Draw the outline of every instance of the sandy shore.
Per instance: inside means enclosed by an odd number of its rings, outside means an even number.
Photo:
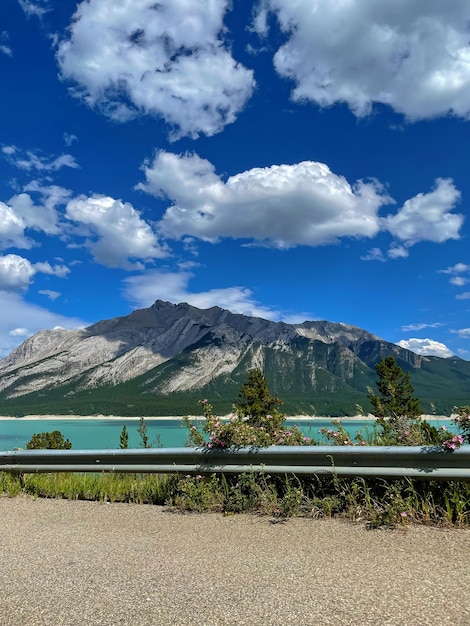
[[[62,420],[66,419],[81,420],[124,420],[129,421],[136,420],[140,420],[141,416],[125,416],[103,415],[102,414],[85,416],[75,415],[27,415],[22,417],[0,416],[0,420],[8,420],[15,419],[23,421],[30,420]],[[376,418],[371,414],[365,415],[360,415],[344,417],[312,416],[305,415],[287,416],[286,420],[307,421],[313,421],[317,420],[321,421],[330,420],[352,421],[373,420]],[[184,416],[144,416],[144,420],[166,420],[181,421]],[[431,421],[436,420],[445,420],[450,419],[449,416],[423,415],[422,419]],[[203,420],[204,416],[197,416],[189,415],[190,420]],[[220,416],[221,419],[228,419],[228,416]]]

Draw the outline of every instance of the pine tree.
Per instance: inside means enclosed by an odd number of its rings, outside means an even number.
[[[416,426],[422,414],[419,399],[413,397],[414,388],[411,384],[409,371],[405,373],[391,355],[382,359],[375,367],[378,376],[377,387],[379,395],[374,394],[371,389],[368,396],[373,408],[373,413],[382,427],[386,436],[395,436],[400,442],[412,428]]]
[[[189,442],[196,447],[203,446],[209,448],[226,448],[244,446],[251,446],[262,447],[274,445],[305,445],[308,440],[296,426],[284,427],[285,415],[278,410],[282,402],[277,396],[272,396],[268,388],[267,382],[262,372],[258,368],[249,371],[247,380],[240,389],[237,402],[233,406],[233,411],[228,420],[224,421],[212,413],[212,406],[206,398],[198,403],[203,407],[204,423],[201,433],[187,416],[184,421],[189,430]]]
[[[253,369],[248,372],[248,380],[241,386],[238,396],[238,400],[234,406],[235,411],[239,417],[246,418],[247,423],[253,426],[265,426],[268,414],[271,427],[280,427],[284,421],[284,415],[279,412],[279,407],[284,403],[276,396],[271,396],[265,376],[260,369]]]
[[[129,445],[128,446],[129,441],[128,432],[126,426],[124,425],[121,432],[120,437],[120,449],[128,449]]]

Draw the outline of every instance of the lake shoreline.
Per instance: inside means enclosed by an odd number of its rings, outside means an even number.
[[[132,416],[94,415],[85,416],[75,415],[27,415],[22,417],[6,416],[0,416],[0,420],[16,420],[21,421],[36,420],[47,421],[68,420],[87,421],[91,420],[108,421],[139,421],[142,417]],[[337,417],[300,415],[292,416],[285,416],[288,421],[309,421],[342,420],[355,421],[374,420],[375,416],[371,414],[365,416],[363,415]],[[143,416],[144,420],[157,420],[182,421],[185,416]],[[429,421],[450,420],[451,416],[422,415],[422,419]],[[189,415],[190,420],[199,421],[204,420],[204,416],[199,416]],[[223,420],[228,419],[229,415],[219,417]]]

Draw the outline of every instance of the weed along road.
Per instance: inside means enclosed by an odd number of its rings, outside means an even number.
[[[156,506],[39,499],[20,496],[14,498],[0,497],[0,517],[3,531],[0,538],[1,626],[202,626],[368,625],[467,626],[470,622],[470,530],[413,526],[394,530],[367,530],[364,523],[296,518],[283,522],[251,515],[175,514]]]

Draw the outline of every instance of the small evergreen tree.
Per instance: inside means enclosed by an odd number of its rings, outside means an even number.
[[[419,399],[413,397],[413,388],[410,381],[410,374],[398,366],[393,356],[389,356],[382,359],[375,367],[378,376],[377,387],[379,394],[374,394],[371,389],[368,396],[373,408],[373,412],[377,419],[378,424],[382,427],[384,436],[389,439],[388,443],[404,443],[407,437],[407,443],[418,443],[413,441],[414,434],[419,436],[420,429],[418,424],[422,414]]]
[[[129,445],[128,446],[129,441],[128,432],[126,426],[124,425],[121,432],[120,437],[120,449],[128,449]]]
[[[246,422],[252,426],[266,426],[267,416],[269,415],[269,427],[279,428],[284,422],[285,416],[279,412],[279,407],[284,403],[276,396],[272,396],[269,390],[267,381],[261,370],[257,369],[253,369],[248,372],[248,379],[240,388],[238,396],[238,400],[233,407],[236,414],[240,417],[246,419]]]
[[[64,450],[72,448],[72,444],[69,439],[65,439],[60,431],[56,430],[51,432],[45,432],[34,434],[30,440],[26,445],[26,449],[55,449]]]

